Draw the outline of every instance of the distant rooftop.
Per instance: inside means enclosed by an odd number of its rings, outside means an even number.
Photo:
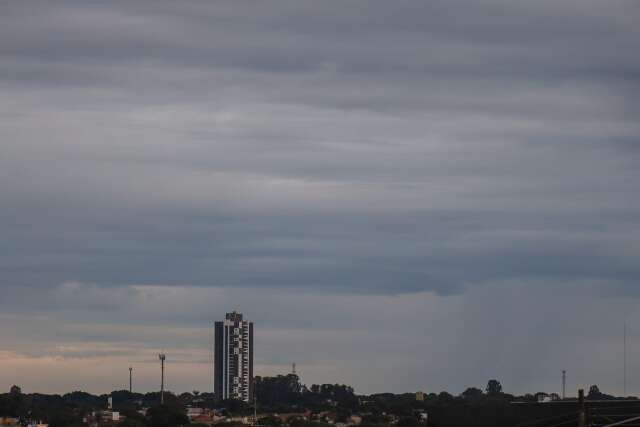
[[[226,314],[226,318],[227,320],[236,321],[242,321],[243,319],[243,317],[242,313],[238,313],[238,312],[234,310],[233,312],[229,313]]]

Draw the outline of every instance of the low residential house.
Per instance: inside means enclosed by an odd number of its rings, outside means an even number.
[[[186,413],[187,417],[191,420],[196,417],[201,415],[205,413],[205,412],[204,408],[192,407],[190,406],[186,408]]]
[[[329,411],[323,411],[317,414],[317,416],[318,420],[326,422],[331,424],[335,424],[337,421],[337,415],[335,412]]]
[[[348,424],[353,425],[360,425],[362,421],[362,417],[358,415],[352,415],[347,419]]]
[[[293,419],[302,419],[306,421],[308,419],[306,413],[285,413],[283,414],[272,414],[276,417],[281,418],[279,419],[285,423],[287,423]]]
[[[220,421],[221,417],[217,417],[212,413],[204,413],[199,415],[198,415],[191,419],[191,423],[196,424],[203,424],[211,426],[213,426],[219,419]]]
[[[224,421],[240,423],[245,424],[251,424],[253,421],[253,417],[250,418],[245,416],[243,417],[228,417],[224,418]]]
[[[11,427],[18,426],[19,421],[17,418],[9,417],[0,417],[0,426],[5,427]]]

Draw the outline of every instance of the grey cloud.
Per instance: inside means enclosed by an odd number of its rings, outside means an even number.
[[[40,372],[40,364],[53,357],[61,364],[72,363],[86,376],[85,365],[89,363],[95,375],[114,375],[113,380],[84,383],[85,377],[75,378],[76,386],[102,392],[118,387],[117,379],[132,362],[136,366],[138,386],[154,390],[157,374],[156,351],[164,348],[170,361],[171,388],[175,390],[208,389],[207,369],[211,354],[210,314],[220,312],[242,299],[238,307],[255,320],[258,372],[265,376],[287,370],[292,361],[297,361],[303,380],[308,383],[344,381],[356,385],[358,392],[403,391],[421,389],[432,391],[449,390],[457,394],[469,385],[481,386],[490,377],[498,377],[510,392],[557,391],[558,367],[570,366],[570,384],[572,388],[596,383],[610,390],[619,390],[622,384],[610,369],[613,352],[593,349],[616,348],[621,338],[618,326],[625,320],[632,326],[638,319],[638,301],[621,296],[602,298],[599,293],[609,284],[583,281],[567,282],[561,290],[545,282],[509,281],[470,289],[467,293],[453,296],[439,296],[433,293],[416,293],[409,295],[342,295],[278,289],[237,289],[152,286],[138,287],[136,292],[146,294],[146,299],[137,301],[135,310],[115,310],[110,318],[78,316],[76,311],[53,313],[48,322],[26,322],[21,319],[2,319],[21,332],[17,338],[7,334],[10,329],[2,328],[0,338],[13,341],[18,354],[2,356],[3,377],[10,381],[16,376],[9,368],[25,358]],[[56,389],[55,370],[50,370],[40,378],[24,378],[28,389]],[[43,335],[36,345],[24,336],[36,336],[43,325],[52,335]],[[635,351],[637,343],[635,330],[630,326],[629,349]],[[176,327],[177,321],[185,313],[192,317],[186,324]],[[634,374],[629,377],[630,390],[638,385]],[[637,367],[631,358],[628,372],[634,373]],[[78,300],[86,298],[80,286]],[[588,358],[575,357],[585,352],[592,355]],[[390,375],[411,370],[411,375]],[[398,354],[399,346],[407,351]]]
[[[294,323],[313,330],[324,349],[331,348],[331,335],[340,349],[325,358],[300,350],[299,358],[313,360],[316,379],[322,370],[375,390],[365,374],[343,372],[335,366],[350,363],[349,334],[342,336],[322,305],[352,303],[365,350],[374,348],[363,311],[371,310],[392,324],[403,306],[371,303],[396,297],[406,305],[412,296],[433,298],[445,305],[487,291],[494,298],[480,308],[497,314],[501,298],[515,288],[542,301],[564,291],[580,294],[586,282],[592,310],[600,299],[637,297],[638,265],[638,102],[638,6],[632,2],[567,1],[316,2],[110,2],[9,2],[0,6],[0,261],[3,314],[53,316],[67,326],[55,333],[75,345],[85,340],[130,345],[137,331],[151,344],[158,338],[150,324],[164,318],[167,326],[192,328],[169,334],[173,347],[203,340],[207,332],[195,329],[231,307],[236,296],[252,292],[301,295],[306,304],[285,310],[277,300],[268,299],[282,314],[267,313],[256,301],[249,308],[273,325],[272,336],[281,345],[291,345],[284,325]],[[32,324],[13,324],[7,347],[33,355],[39,350],[15,333],[25,327],[31,337],[42,337]],[[464,353],[464,323],[445,328]],[[275,368],[286,364],[272,346],[261,363]],[[535,378],[510,373],[515,384],[535,384]],[[399,333],[388,338],[399,345],[412,341],[409,333]],[[160,311],[171,295],[181,310]],[[99,357],[84,346],[67,354]],[[126,333],[107,325],[129,322],[133,329]],[[86,332],[65,324],[93,321]],[[491,360],[491,354],[481,353],[476,369]],[[407,377],[395,386],[417,386]],[[543,330],[529,332],[544,341]],[[144,291],[148,284],[165,288]],[[484,318],[488,325],[500,316]]]

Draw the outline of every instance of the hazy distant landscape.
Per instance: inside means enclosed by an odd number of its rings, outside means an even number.
[[[541,392],[517,396],[503,392],[499,380],[489,380],[484,390],[472,386],[456,396],[447,392],[359,395],[348,385],[328,384],[305,386],[294,373],[272,377],[256,377],[257,406],[237,400],[217,401],[212,393],[194,391],[177,394],[166,392],[165,405],[159,406],[160,393],[134,393],[124,390],[98,396],[78,391],[62,395],[23,394],[15,391],[0,396],[0,412],[13,415],[18,419],[36,419],[48,421],[50,427],[69,426],[84,426],[83,420],[106,426],[113,425],[113,413],[117,414],[117,426],[128,427],[189,425],[201,426],[214,424],[219,427],[241,427],[247,424],[254,424],[254,413],[260,426],[273,427],[338,427],[349,426],[372,427],[415,427],[472,425],[476,426],[555,425],[577,425],[579,406],[576,397],[561,398],[558,394]],[[618,420],[640,408],[640,402],[636,397],[618,398],[601,392],[597,386],[591,386],[586,397],[590,402],[590,417],[595,422],[613,418]]]

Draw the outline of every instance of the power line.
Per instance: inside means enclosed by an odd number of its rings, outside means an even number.
[[[568,424],[572,424],[577,422],[578,420],[578,418],[572,418],[570,420],[555,424],[548,426],[549,427],[556,427]]]
[[[512,427],[523,427],[527,426],[534,425],[548,421],[550,421],[571,416],[575,416],[579,413],[577,411],[573,411],[573,412],[563,414],[545,418],[535,420],[515,425],[515,426]]]
[[[630,422],[640,420],[640,416],[638,416],[636,417],[630,418],[620,421],[610,424],[603,426],[606,427],[611,427],[624,425]]]

